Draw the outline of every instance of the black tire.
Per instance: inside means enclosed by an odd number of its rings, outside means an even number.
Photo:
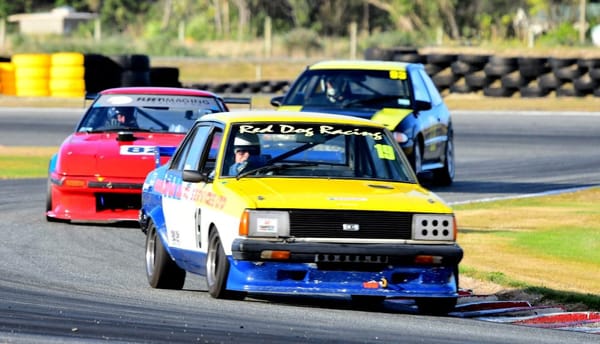
[[[501,65],[488,63],[483,69],[485,73],[488,77],[500,77],[504,75],[506,75],[518,69],[517,68],[516,66],[506,65]]]
[[[451,63],[457,60],[458,56],[457,54],[437,54],[433,53],[435,54],[430,54],[426,55],[426,57],[427,63],[432,64],[436,64],[448,67],[452,64]]]
[[[542,75],[538,78],[538,82],[539,86],[543,88],[548,89],[554,90],[560,87],[564,82],[557,78],[554,74],[555,73],[547,73]]]
[[[558,68],[553,69],[553,72],[557,78],[561,80],[572,81],[581,76],[584,74],[585,70],[584,70],[580,68],[575,65],[576,66],[573,66]]]
[[[459,55],[458,56],[458,60],[466,63],[470,65],[474,66],[479,69],[482,69],[485,64],[489,62],[490,57],[489,55],[467,54],[461,54]]]
[[[454,310],[457,302],[457,298],[420,298],[416,299],[416,303],[421,314],[436,315],[446,315]]]
[[[501,84],[503,88],[512,89],[517,89],[521,87],[524,87],[529,81],[530,80],[524,78],[520,73],[516,72],[515,73],[511,73],[503,76],[501,78]]]
[[[560,58],[552,57],[548,59],[548,64],[549,64],[551,68],[556,69],[562,68],[573,65],[577,63],[577,59],[575,58]]]
[[[487,87],[483,89],[483,93],[485,96],[494,97],[511,97],[518,89],[514,88],[496,87]]]
[[[227,256],[226,256],[217,230],[213,228],[209,235],[209,241],[206,262],[206,278],[208,287],[208,291],[211,296],[218,299],[236,299],[241,300],[245,297],[246,293],[227,290],[226,287],[230,266]]]
[[[127,70],[122,73],[121,78],[121,86],[125,87],[132,86],[150,86],[151,82],[150,81],[150,72]]]
[[[575,90],[583,94],[592,94],[594,90],[598,87],[599,82],[593,79],[588,75],[584,75],[574,80],[573,85]]]
[[[145,258],[147,279],[151,287],[161,289],[173,289],[178,290],[182,289],[185,283],[186,271],[182,269],[174,262],[166,251],[161,241],[156,232],[156,228],[154,224],[150,222],[147,233]]]
[[[445,156],[444,167],[433,171],[434,175],[434,184],[441,186],[447,186],[451,185],[455,176],[455,155],[452,130],[449,130],[448,140],[446,144],[445,152]]]
[[[600,81],[600,67],[598,67],[596,68],[590,69],[588,73],[592,79],[596,81]]]
[[[483,71],[479,71],[475,72],[465,76],[465,81],[466,85],[473,89],[478,90],[480,90],[490,85],[493,79],[488,77]]]
[[[543,97],[547,96],[550,92],[550,90],[541,87],[536,85],[532,85],[532,86],[521,87],[519,90],[521,97],[526,98],[530,98]]]
[[[444,73],[435,74],[432,78],[432,80],[437,87],[440,88],[448,88],[454,84],[459,78],[459,77],[451,73],[442,72]]]

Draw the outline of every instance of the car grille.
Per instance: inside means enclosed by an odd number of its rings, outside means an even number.
[[[296,237],[327,238],[349,238],[372,239],[411,239],[411,233],[412,213],[373,211],[359,211],[313,210],[297,210],[288,210],[290,215],[290,235]]]

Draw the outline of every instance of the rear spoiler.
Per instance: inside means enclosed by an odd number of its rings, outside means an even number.
[[[252,108],[252,98],[250,97],[223,97],[224,102],[228,104],[248,104],[250,109]]]
[[[155,150],[154,151],[155,163],[155,167],[157,168],[161,166],[161,157],[172,157],[174,154],[177,147],[171,146],[157,146]]]
[[[248,104],[251,110],[252,104],[252,98],[250,97],[223,97],[223,101],[226,103],[231,104]],[[85,105],[85,101],[92,100],[96,99],[99,93],[86,92],[85,95],[84,101],[84,105]]]

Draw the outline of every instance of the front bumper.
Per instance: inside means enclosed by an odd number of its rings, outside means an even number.
[[[463,255],[462,249],[456,244],[442,245],[414,244],[343,244],[321,243],[284,243],[256,240],[238,239],[233,242],[230,272],[227,289],[260,293],[323,294],[421,298],[429,297],[440,298],[458,297],[458,265]],[[261,252],[271,250],[285,250],[291,252],[288,260],[272,260],[261,258]],[[418,258],[423,256],[434,256],[438,257],[434,263],[423,263]]]

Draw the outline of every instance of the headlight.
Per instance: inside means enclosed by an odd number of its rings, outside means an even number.
[[[394,131],[393,134],[395,140],[400,144],[402,144],[408,142],[409,138],[406,134],[402,132]]]
[[[289,236],[290,231],[289,218],[288,212],[282,211],[272,211],[250,210],[246,210],[242,216],[239,229],[239,234],[243,236],[260,237],[274,237]]]
[[[418,240],[445,241],[456,241],[456,225],[454,216],[450,214],[414,214],[412,226],[413,234],[413,239]]]

